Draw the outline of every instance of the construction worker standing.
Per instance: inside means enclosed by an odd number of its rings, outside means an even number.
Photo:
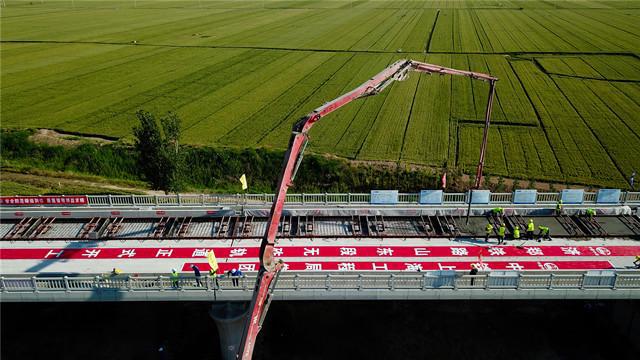
[[[527,227],[527,236],[529,240],[533,240],[534,238],[535,225],[534,224],[533,219],[529,219],[529,221]]]
[[[485,242],[488,242],[488,240],[492,233],[494,228],[493,227],[491,223],[488,223],[485,228],[486,231],[485,236]]]
[[[179,286],[179,275],[176,269],[172,269],[170,276],[173,288],[178,288]]]
[[[541,242],[541,239],[544,238],[548,240],[552,240],[550,238],[550,230],[548,227],[544,226],[539,226],[539,229],[538,242]]]
[[[556,215],[561,215],[563,210],[563,202],[561,199],[557,202],[556,206],[556,210],[555,208]]]
[[[520,238],[520,229],[518,225],[517,224],[514,228],[513,233],[513,239],[515,240],[519,240]]]
[[[502,244],[504,241],[505,236],[506,228],[504,223],[501,223],[499,228],[498,231],[498,245]]]

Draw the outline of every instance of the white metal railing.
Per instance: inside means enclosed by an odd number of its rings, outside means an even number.
[[[182,206],[211,206],[270,205],[274,199],[274,194],[215,194],[179,195],[88,195],[88,206],[93,207],[116,206],[159,206],[163,207]],[[369,204],[371,200],[371,193],[332,193],[302,194],[287,194],[287,204],[294,205],[352,205]],[[442,203],[430,205],[460,205],[467,204],[468,193],[442,193]],[[473,204],[480,206],[513,204],[514,193],[491,193],[487,204]],[[555,204],[561,197],[561,193],[536,193],[535,205],[548,205]],[[640,192],[621,192],[618,205],[640,205]],[[397,204],[414,205],[420,205],[420,193],[399,193]],[[584,192],[582,204],[586,205],[597,204],[597,192]]]
[[[396,273],[350,273],[332,274],[283,272],[280,276],[275,291],[331,290],[336,289],[360,291],[365,290],[413,290],[446,289],[454,290],[467,289],[510,289],[531,290],[542,289],[546,290],[587,289],[640,289],[640,271],[627,271],[623,272],[607,271],[600,273],[553,273],[541,274],[529,272],[504,272],[497,274],[466,275],[466,273],[448,271],[440,273],[436,272]],[[182,276],[175,280],[163,275],[151,276],[134,276],[122,275],[114,276],[91,276],[34,277],[14,276],[0,277],[0,292],[5,293],[28,292],[63,292],[94,291],[98,289],[109,289],[117,291],[165,291],[169,290],[192,291],[209,291],[213,290],[230,291],[252,291],[254,278],[244,276],[236,278],[225,276],[214,278],[204,276],[200,278],[200,285],[194,276]]]

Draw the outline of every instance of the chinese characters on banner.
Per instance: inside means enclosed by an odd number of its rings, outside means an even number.
[[[408,258],[417,258],[427,260],[431,258],[448,258],[464,260],[466,258],[478,259],[481,251],[484,258],[494,260],[504,257],[595,257],[634,256],[640,253],[640,246],[533,246],[520,248],[512,247],[414,247],[410,246],[382,247],[369,246],[353,247],[325,246],[327,247],[276,247],[273,254],[277,258],[341,258],[345,261],[360,258],[374,258],[398,260]],[[6,260],[15,259],[126,259],[180,258],[206,258],[208,250],[214,250],[218,258],[225,259],[256,259],[259,255],[259,249],[255,247],[233,247],[213,248],[209,247],[195,248],[191,247],[151,248],[114,248],[103,247],[99,248],[7,248],[0,250],[0,259]]]
[[[564,270],[587,269],[610,269],[614,267],[607,261],[556,261],[550,262],[546,261],[494,262],[423,262],[419,263],[413,262],[354,262],[287,262],[287,270],[300,271],[423,271],[446,270],[468,270],[473,263],[480,271],[501,270]],[[228,263],[220,264],[220,269],[227,271],[234,267],[241,269],[254,269],[246,271],[254,271],[260,266],[256,263]],[[209,270],[208,263],[196,263],[201,270]],[[192,263],[184,263],[182,271],[189,271]]]
[[[88,205],[88,197],[83,195],[79,196],[16,196],[0,197],[0,205],[19,206],[46,205],[65,205],[63,206],[72,205],[72,206],[79,205]]]

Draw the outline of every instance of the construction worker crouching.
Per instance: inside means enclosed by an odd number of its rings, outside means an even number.
[[[111,277],[117,276],[122,274],[122,270],[121,270],[117,268],[113,268],[113,269],[110,275],[111,275]]]
[[[498,231],[498,245],[502,244],[504,241],[506,230],[505,224],[503,223],[501,223],[499,228]]]
[[[634,264],[636,268],[640,269],[640,255],[636,255],[635,258],[635,259],[633,263]]]
[[[534,224],[533,219],[529,219],[529,221],[527,227],[527,236],[529,240],[533,240],[534,238],[535,225]]]
[[[591,208],[587,208],[585,211],[585,215],[590,219],[588,220],[592,220],[596,213],[595,209]]]
[[[501,219],[503,217],[504,213],[504,209],[500,207],[497,207],[492,209],[492,214]]]
[[[551,240],[550,235],[550,231],[549,227],[543,226],[539,226],[538,242],[541,242],[542,237],[543,238],[549,240]]]
[[[485,233],[485,242],[488,242],[489,237],[490,237],[493,232],[493,225],[490,223],[488,223],[485,228],[486,232]]]

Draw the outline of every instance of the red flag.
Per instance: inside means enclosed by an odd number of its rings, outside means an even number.
[[[442,189],[445,189],[446,187],[447,178],[447,174],[448,173],[444,172],[441,179],[441,183]]]

